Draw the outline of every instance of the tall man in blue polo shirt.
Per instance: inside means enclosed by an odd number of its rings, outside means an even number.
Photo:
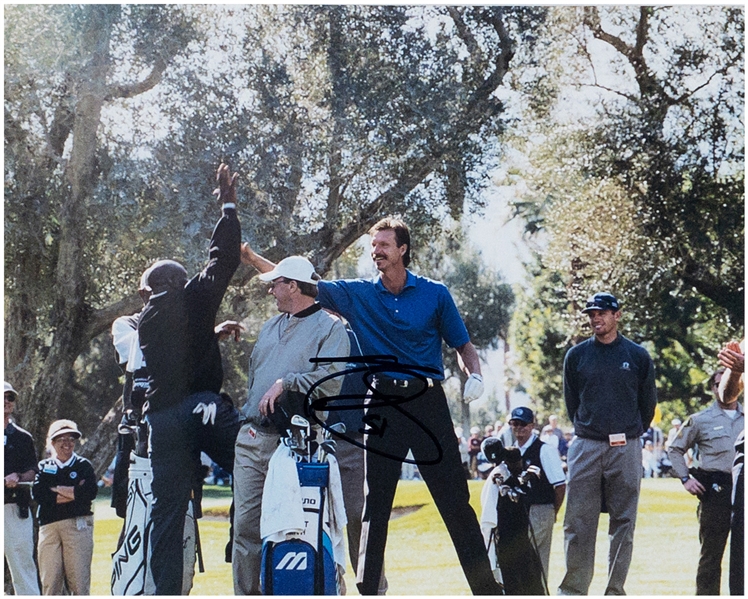
[[[410,259],[410,233],[403,221],[387,218],[371,227],[371,255],[380,274],[376,279],[319,281],[319,304],[344,316],[359,337],[364,355],[392,356],[398,363],[385,366],[374,377],[375,395],[368,400],[364,426],[366,454],[366,493],[357,576],[359,591],[364,595],[376,595],[383,565],[389,518],[402,464],[410,449],[449,532],[465,575],[474,594],[501,594],[493,577],[476,515],[469,504],[469,492],[462,468],[458,445],[441,381],[444,377],[441,350],[442,339],[458,352],[460,364],[468,378],[463,394],[466,401],[472,401],[482,394],[483,386],[478,355],[449,292],[443,284],[414,274],[407,269]],[[256,254],[245,243],[241,259],[264,272],[271,270],[274,265]]]

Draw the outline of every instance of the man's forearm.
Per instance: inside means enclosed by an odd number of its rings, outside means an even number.
[[[34,481],[36,474],[35,470],[31,469],[19,474],[19,481],[22,482],[30,482]]]
[[[686,463],[684,453],[672,447],[673,446],[668,450],[667,455],[671,462],[673,471],[679,479],[683,478],[689,475],[688,467]]]
[[[471,342],[469,342],[457,348],[458,356],[458,361],[463,371],[468,376],[471,374],[481,374],[480,361],[477,351]]]
[[[241,259],[243,263],[250,265],[257,269],[261,273],[271,272],[276,266],[274,263],[253,251],[247,243],[241,245]]]
[[[719,394],[723,403],[729,404],[735,401],[743,390],[742,374],[727,369],[723,374],[719,387]]]

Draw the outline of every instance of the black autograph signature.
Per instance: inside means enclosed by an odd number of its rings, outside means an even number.
[[[429,387],[427,377],[424,373],[442,374],[435,368],[399,363],[397,357],[389,355],[373,355],[336,358],[319,357],[309,359],[313,363],[329,363],[334,362],[359,363],[363,365],[345,369],[324,377],[312,385],[306,395],[304,406],[305,416],[318,424],[336,437],[373,453],[398,461],[419,465],[431,465],[439,463],[443,456],[443,450],[436,436],[422,423],[405,409],[401,405],[424,394]],[[317,416],[316,411],[329,411],[327,412],[367,409],[362,419],[363,427],[358,429],[358,433],[382,438],[389,427],[388,419],[377,413],[376,409],[386,406],[395,409],[418,426],[434,444],[435,456],[431,459],[410,459],[388,453],[375,447],[367,446],[351,437],[333,430]],[[328,380],[361,372],[361,380],[366,388],[366,393],[343,394],[313,399],[314,390]],[[376,388],[375,380],[378,373],[386,373],[390,376],[394,373],[402,374],[407,378],[421,381],[422,385],[416,385],[413,393],[402,395],[389,395]],[[349,403],[341,404],[339,400],[360,400],[360,403]]]

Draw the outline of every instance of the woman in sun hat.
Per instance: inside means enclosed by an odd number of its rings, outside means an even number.
[[[92,502],[98,491],[97,480],[91,463],[75,453],[75,445],[81,434],[75,422],[68,420],[57,420],[50,425],[46,443],[52,456],[40,462],[33,490],[34,499],[38,502],[39,537],[38,544],[38,561],[43,595],[62,595],[65,584],[73,595],[89,595],[93,549],[93,521]]]

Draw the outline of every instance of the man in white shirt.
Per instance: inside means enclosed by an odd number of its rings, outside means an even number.
[[[532,465],[539,467],[541,472],[539,483],[534,483],[528,493],[530,530],[529,534],[537,549],[547,581],[553,527],[558,513],[564,501],[566,486],[566,481],[562,463],[557,450],[546,443],[542,442],[534,431],[535,417],[533,411],[526,407],[519,407],[512,410],[509,424],[516,440],[515,446],[519,448],[522,455],[524,469]]]

